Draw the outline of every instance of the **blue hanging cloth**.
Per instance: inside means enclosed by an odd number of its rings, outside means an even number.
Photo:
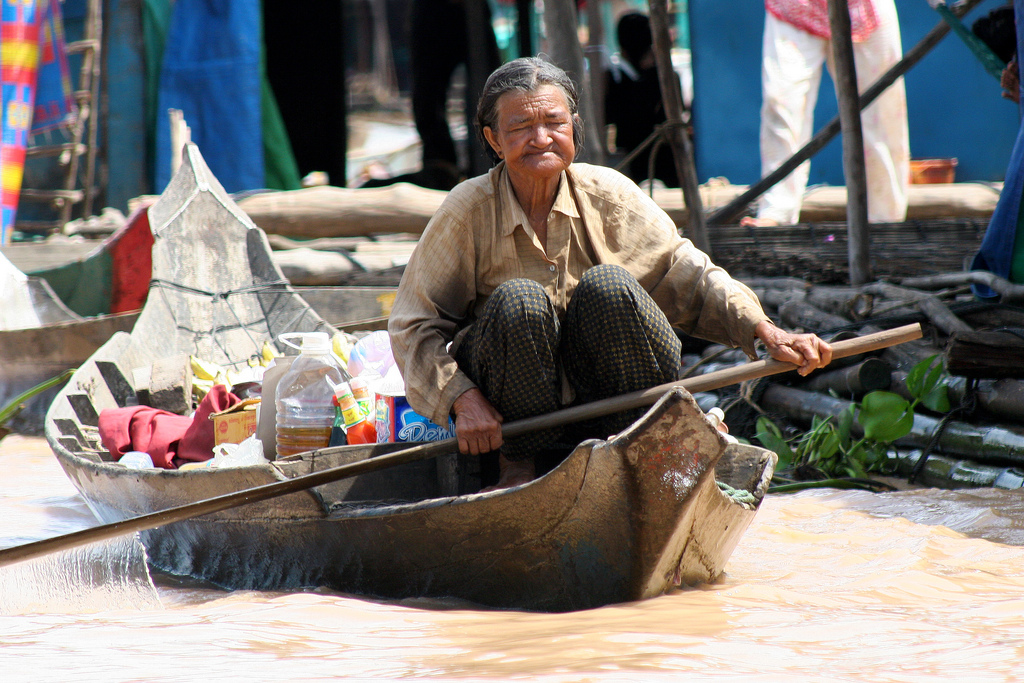
[[[1021,201],[1024,190],[1024,118],[1022,118],[1017,137],[1011,153],[1001,193],[978,252],[972,260],[970,270],[986,270],[1009,280],[1015,257],[1015,250],[1024,251],[1024,244],[1017,244],[1018,225],[1021,218]],[[1024,54],[1024,0],[1014,0],[1018,63]],[[973,286],[974,294],[982,299],[998,298],[998,294],[986,286],[978,284]]]
[[[176,0],[166,41],[158,92],[155,187],[160,193],[170,180],[170,128],[167,109],[180,109],[191,131],[191,138],[199,147],[212,172],[229,193],[263,188],[265,184],[261,113],[261,6],[259,0]]]

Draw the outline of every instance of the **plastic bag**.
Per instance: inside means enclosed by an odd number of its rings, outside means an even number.
[[[348,363],[348,373],[353,377],[369,374],[375,374],[383,377],[395,364],[390,342],[390,337],[387,331],[378,330],[360,339],[350,351]]]
[[[208,466],[222,468],[249,466],[263,464],[269,462],[264,455],[263,444],[254,434],[238,444],[224,443],[213,446],[214,457]]]

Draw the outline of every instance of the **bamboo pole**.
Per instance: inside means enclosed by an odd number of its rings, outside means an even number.
[[[604,37],[604,28],[601,14],[604,0],[589,0],[586,5],[588,29],[588,40],[585,55],[588,63],[589,87],[591,106],[591,118],[589,126],[594,129],[595,146],[591,162],[599,165],[605,165],[607,161],[605,107],[606,94],[605,90],[606,68]]]
[[[828,7],[833,63],[841,129],[843,134],[843,159],[845,182],[847,190],[847,222],[850,283],[854,285],[865,284],[871,280],[870,255],[870,241],[868,223],[866,170],[856,70],[851,33],[851,23],[847,0],[829,0]]]
[[[577,150],[577,159],[595,163],[600,154],[598,138],[599,132],[594,124],[594,106],[584,65],[583,50],[577,34],[578,24],[575,0],[546,0],[544,4],[544,17],[549,39],[549,46],[552,61],[566,72],[579,89],[579,113],[584,123],[585,146],[583,150]],[[595,150],[591,155],[588,150]]]
[[[483,147],[474,131],[474,122],[477,103],[489,75],[488,70],[488,42],[484,36],[483,30],[492,30],[488,21],[485,6],[486,0],[466,0],[464,4],[465,10],[467,39],[466,88],[464,95],[465,118],[467,125],[467,147],[470,176],[482,175],[491,167],[491,160],[487,151]]]
[[[711,246],[706,224],[695,164],[692,144],[685,126],[684,112],[680,81],[671,61],[671,41],[666,0],[650,0],[649,5],[653,47],[666,117],[665,136],[671,148],[687,211],[687,225],[686,236],[703,252],[711,255]]]
[[[732,222],[755,200],[826,146],[840,130],[840,119],[837,115],[831,120],[802,148],[780,166],[709,216],[707,222],[712,225]],[[860,95],[860,109],[866,108],[885,90],[914,66],[943,39],[951,29],[945,21],[940,21],[900,60]],[[982,0],[963,0],[953,8],[954,15],[962,17]]]

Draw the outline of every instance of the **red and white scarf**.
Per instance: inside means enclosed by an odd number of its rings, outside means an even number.
[[[827,0],[765,0],[766,10],[779,19],[811,34],[828,40],[831,36],[828,17]],[[878,26],[878,18],[873,6],[872,0],[848,0],[853,42],[863,42]]]

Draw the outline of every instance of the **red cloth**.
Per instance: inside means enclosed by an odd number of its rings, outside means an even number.
[[[200,462],[213,458],[214,430],[210,415],[227,409],[241,401],[223,385],[215,385],[201,402],[193,418],[179,415],[145,406],[110,409],[101,411],[99,418],[99,431],[102,444],[116,460],[129,451],[143,451],[150,455],[156,467],[175,469],[186,462]]]
[[[766,10],[779,19],[813,35],[826,39],[831,37],[828,15],[827,0],[765,0]],[[871,0],[849,0],[848,5],[850,14],[852,39],[856,42],[863,42],[878,27],[878,19]]]
[[[114,234],[109,241],[112,264],[110,312],[115,314],[141,309],[147,298],[151,278],[153,237],[148,218],[148,208],[153,202],[148,200],[129,217],[125,226]]]

